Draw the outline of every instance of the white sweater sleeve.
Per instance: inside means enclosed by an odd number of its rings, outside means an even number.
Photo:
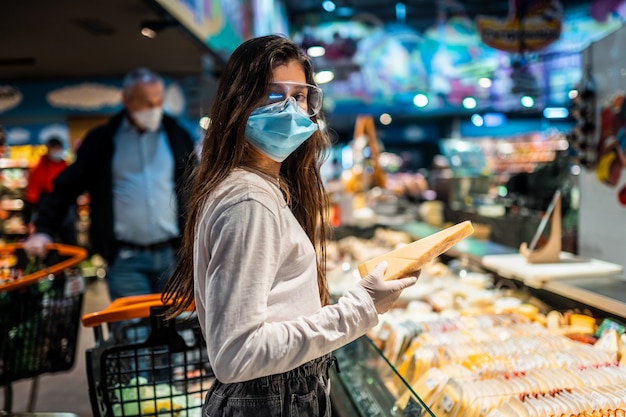
[[[268,320],[268,300],[280,262],[281,236],[285,233],[276,214],[257,200],[245,200],[228,208],[213,219],[197,229],[196,256],[202,256],[200,247],[210,251],[206,271],[195,271],[203,276],[195,284],[203,286],[205,314],[202,318],[209,358],[217,378],[223,383],[238,382],[287,371],[340,347],[361,336],[379,321],[372,300],[363,288],[357,285],[340,298],[338,303],[321,308],[311,314],[303,315],[299,305],[293,304],[292,319],[275,321]],[[298,291],[297,287],[289,291]]]

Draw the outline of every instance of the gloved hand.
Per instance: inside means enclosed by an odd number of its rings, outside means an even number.
[[[23,245],[24,250],[28,256],[37,256],[42,258],[46,256],[47,252],[46,246],[52,243],[52,238],[48,235],[44,233],[34,233],[27,238]]]
[[[415,284],[421,271],[417,271],[415,276],[387,281],[383,278],[388,265],[385,260],[376,266],[376,268],[358,282],[368,293],[373,300],[376,310],[379,314],[383,314],[390,309],[400,296],[402,290]]]

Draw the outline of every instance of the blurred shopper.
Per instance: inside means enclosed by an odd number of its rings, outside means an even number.
[[[148,69],[140,68],[127,74],[123,82],[122,102],[125,109],[110,119],[107,123],[88,132],[77,151],[76,160],[54,180],[54,191],[40,201],[38,217],[34,220],[35,232],[25,241],[25,249],[31,255],[44,256],[47,246],[68,209],[80,194],[88,192],[90,200],[90,241],[93,250],[108,262],[107,282],[111,300],[124,296],[160,292],[171,269],[176,262],[175,253],[178,240],[184,225],[186,198],[183,189],[189,171],[196,162],[193,140],[189,134],[175,119],[163,114],[164,83],[160,76]]]
[[[7,142],[7,134],[5,129],[3,125],[0,125],[0,158],[8,158],[9,154]],[[2,179],[2,173],[0,173],[0,199],[7,195],[11,195],[11,190],[5,185]],[[5,210],[0,206],[0,221],[5,221],[9,215],[9,211]],[[4,228],[0,226],[0,238],[4,237],[3,236]]]
[[[42,195],[53,191],[53,180],[68,166],[63,154],[64,150],[62,141],[57,137],[51,137],[46,143],[46,153],[40,157],[39,161],[29,173],[28,183],[24,192],[24,207],[22,212],[24,223],[27,225],[31,222],[33,213],[36,212]]]
[[[8,156],[7,134],[3,125],[0,125],[0,158],[4,158]]]
[[[330,142],[328,134],[317,125],[321,120],[322,92],[315,84],[311,63],[294,42],[279,36],[267,36],[249,40],[235,50],[226,66],[210,116],[212,121],[203,143],[201,161],[192,177],[188,223],[185,230],[179,264],[164,292],[163,300],[174,302],[168,315],[175,316],[194,303],[206,341],[209,359],[217,378],[204,404],[203,414],[211,417],[272,415],[293,416],[330,416],[328,370],[333,361],[332,351],[356,339],[378,323],[378,314],[390,310],[403,288],[415,284],[416,276],[388,282],[382,278],[387,264],[382,263],[350,289],[336,304],[329,304],[325,267],[325,237],[329,227],[327,212],[328,201],[320,173],[320,167]]]

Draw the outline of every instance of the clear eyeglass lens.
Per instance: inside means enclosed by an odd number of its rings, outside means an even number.
[[[318,114],[322,106],[322,92],[320,88],[316,86],[308,84],[291,82],[273,82],[270,86],[270,90],[267,97],[265,105],[269,105],[286,101],[288,98],[293,97],[297,104],[310,116]]]

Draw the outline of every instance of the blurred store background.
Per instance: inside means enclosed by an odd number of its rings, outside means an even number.
[[[626,360],[626,256],[626,53],[626,0],[23,0],[1,2],[0,13],[0,242],[21,242],[31,229],[23,222],[24,194],[30,171],[46,151],[45,143],[52,137],[61,138],[69,164],[85,133],[121,109],[121,78],[132,68],[149,67],[165,77],[165,111],[183,123],[199,143],[210,123],[207,116],[228,57],[243,40],[275,32],[293,38],[311,56],[324,97],[325,125],[334,143],[322,171],[332,201],[329,210],[335,230],[327,249],[329,281],[333,295],[343,294],[345,284],[354,284],[356,263],[455,223],[471,219],[475,230],[472,237],[422,273],[419,286],[405,298],[407,312],[433,322],[433,339],[457,327],[448,320],[456,314],[508,313],[514,309],[560,336],[570,333],[592,343],[598,338],[596,353],[613,353],[609,359],[589,363],[588,370]],[[404,387],[388,369],[393,357],[400,358],[400,341],[419,328],[392,315],[373,341],[390,340],[384,361],[368,342],[338,353],[343,373],[333,385],[334,416],[387,414],[350,411],[359,407],[385,405],[397,417],[399,403],[379,388]],[[68,411],[55,417],[83,417],[94,415],[88,395],[85,351],[96,344],[91,329],[81,328],[76,347],[76,365],[70,372],[23,379],[7,386],[2,379],[8,348],[0,356],[0,405],[16,411]],[[556,194],[561,196],[560,249],[577,257],[565,259],[553,270],[537,273],[519,253],[520,245],[536,241],[535,249],[545,248],[554,226],[547,215]],[[85,293],[84,312],[100,311],[109,305],[105,263],[93,252],[80,266],[89,286],[72,290]],[[544,341],[537,349],[537,359],[512,360],[506,353],[507,363],[544,366],[545,359],[581,370],[582,353],[572,362]],[[89,249],[89,195],[78,198],[77,243]],[[466,363],[483,377],[501,364],[481,354]],[[511,331],[511,321],[470,320],[488,326],[498,340]],[[609,328],[621,332],[606,345],[599,318],[615,317]],[[6,273],[13,254],[0,243],[0,272]],[[31,326],[9,326],[0,316],[0,328],[12,336]],[[467,346],[448,339],[435,349],[450,360],[447,347]],[[0,292],[5,314],[14,315],[8,292]],[[480,341],[490,330],[461,331]],[[408,401],[403,415],[421,415]],[[363,366],[372,366],[377,372],[360,373]],[[443,311],[442,321],[429,314]],[[62,325],[64,320],[41,320]],[[17,352],[33,352],[29,345]],[[607,387],[624,389],[609,381]]]
[[[4,183],[19,193],[30,168],[42,154],[45,141],[55,135],[65,140],[68,161],[86,131],[120,109],[121,77],[132,67],[147,66],[165,75],[167,86],[165,110],[183,121],[199,142],[210,122],[206,117],[228,55],[246,38],[277,32],[296,40],[312,57],[325,98],[325,111],[334,146],[324,173],[333,197],[337,224],[399,223],[413,218],[440,225],[467,218],[484,227],[486,239],[513,247],[530,240],[556,189],[564,193],[563,240],[565,250],[624,264],[614,224],[624,225],[626,209],[622,148],[618,139],[626,63],[621,52],[626,0],[519,0],[486,2],[479,0],[411,0],[405,1],[359,0],[140,0],[54,1],[30,0],[3,4],[0,16],[0,120],[6,132],[9,150],[2,163]],[[5,235],[18,240],[27,230],[12,213],[20,208],[13,198],[2,201]],[[600,141],[600,111],[605,108],[605,134]],[[88,227],[88,207],[83,207],[84,227]]]

